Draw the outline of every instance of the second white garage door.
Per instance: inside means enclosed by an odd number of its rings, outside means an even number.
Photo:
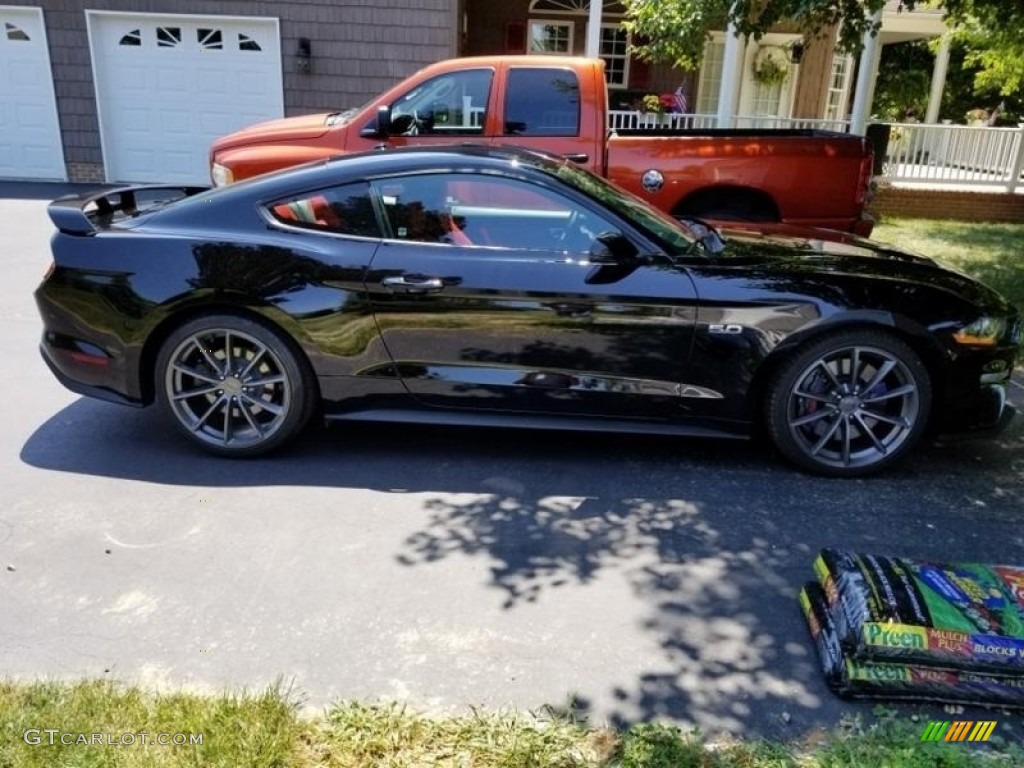
[[[207,155],[210,143],[219,136],[258,121],[283,116],[283,92],[278,24],[276,19],[88,12],[88,23],[107,181],[130,182],[208,183]]]
[[[38,8],[0,6],[0,178],[65,179],[65,170],[62,145],[54,94],[54,88],[42,11]]]

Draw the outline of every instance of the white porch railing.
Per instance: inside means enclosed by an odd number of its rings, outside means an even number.
[[[655,114],[636,111],[612,110],[609,114],[609,128],[613,130],[621,129],[660,128],[694,130],[705,130],[717,128],[716,114],[681,114],[675,113]],[[849,121],[816,119],[770,117],[766,116],[736,116],[731,121],[730,128],[749,129],[809,129],[828,130],[844,132],[848,129]]]
[[[894,123],[890,125],[890,138],[884,161],[882,176],[892,182],[965,185],[977,187],[999,188],[1011,193],[1024,186],[1024,128],[1001,128],[911,123]],[[648,128],[706,130],[718,127],[714,114],[653,114],[634,111],[610,111],[609,126],[611,130]],[[848,131],[850,122],[842,120],[783,118],[741,115],[733,118],[728,128],[761,129],[779,128]]]
[[[979,186],[1000,187],[1011,193],[1021,184],[1021,175],[1024,164],[1024,128],[1002,128],[908,123],[890,124],[890,135],[883,176],[894,182],[919,182]]]

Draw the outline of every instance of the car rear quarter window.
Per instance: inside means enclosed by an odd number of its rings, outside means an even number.
[[[360,183],[340,186],[303,194],[271,203],[268,207],[271,216],[281,223],[308,229],[324,231],[353,236],[379,238],[381,234],[367,184]]]
[[[575,136],[579,134],[580,112],[580,89],[577,74],[569,69],[512,67],[508,74],[506,94],[504,131],[505,135],[528,136]]]

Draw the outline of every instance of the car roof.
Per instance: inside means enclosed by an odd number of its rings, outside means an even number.
[[[330,175],[331,170],[343,170],[347,176],[369,176],[401,169],[407,171],[447,168],[503,169],[518,165],[525,165],[529,167],[553,169],[564,162],[562,159],[526,148],[510,147],[495,147],[482,144],[469,143],[457,145],[444,145],[390,148],[332,157],[313,165],[308,171],[311,178],[319,174]]]
[[[223,207],[245,206],[314,189],[395,173],[479,171],[528,173],[540,171],[550,178],[565,160],[526,148],[500,147],[469,143],[465,144],[390,148],[336,156],[266,174],[177,201],[154,213],[153,224],[189,224],[197,211]]]

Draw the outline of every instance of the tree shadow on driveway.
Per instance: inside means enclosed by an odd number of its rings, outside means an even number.
[[[1001,440],[923,448],[896,472],[867,480],[835,481],[803,475],[778,462],[768,451],[753,444],[535,432],[363,425],[315,431],[279,457],[244,461],[217,459],[192,451],[176,438],[157,415],[80,399],[47,421],[27,440],[20,457],[29,465],[47,470],[175,485],[236,487],[307,486],[414,494],[421,519],[390,557],[406,569],[424,569],[455,557],[479,563],[500,610],[526,614],[528,606],[571,593],[585,601],[589,585],[603,585],[597,595],[624,594],[626,599],[596,608],[603,621],[588,628],[607,658],[579,660],[581,669],[600,664],[606,671],[601,687],[582,684],[577,709],[619,725],[664,717],[714,733],[795,737],[817,727],[833,727],[844,714],[869,712],[872,705],[840,703],[825,688],[796,601],[797,588],[810,576],[814,553],[826,546],[914,557],[1020,562],[1024,544],[1019,515],[1024,506],[1024,432],[1017,423]],[[924,717],[945,715],[941,707],[923,707]]]

